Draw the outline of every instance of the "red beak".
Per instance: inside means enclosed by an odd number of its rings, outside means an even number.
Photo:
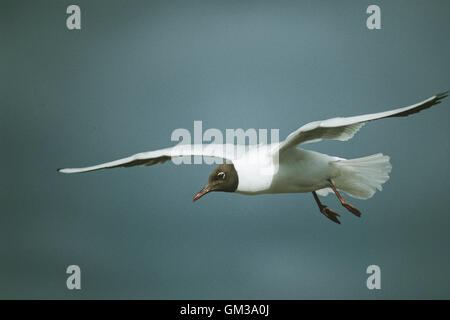
[[[194,196],[193,201],[194,202],[201,198],[203,196],[211,191],[212,191],[212,190],[206,187],[204,188]]]

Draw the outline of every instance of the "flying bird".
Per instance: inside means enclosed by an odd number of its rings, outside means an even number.
[[[346,141],[353,137],[360,128],[369,121],[394,117],[405,117],[436,105],[448,95],[448,91],[433,96],[417,104],[388,111],[351,117],[341,117],[307,123],[288,135],[284,141],[270,144],[249,146],[228,144],[197,144],[191,145],[183,144],[168,148],[140,153],[121,159],[89,167],[58,169],[61,173],[79,173],[103,169],[143,165],[148,166],[165,162],[173,158],[181,157],[200,156],[225,159],[227,161],[217,166],[210,174],[206,186],[194,196],[193,202],[212,191],[234,192],[247,195],[291,193],[312,193],[321,214],[340,225],[339,214],[320,202],[318,195],[325,196],[329,193],[334,193],[344,208],[359,217],[361,212],[341,196],[341,191],[356,199],[367,199],[372,197],[377,190],[382,191],[382,186],[389,178],[392,167],[387,156],[380,153],[355,159],[347,159],[298,148],[298,145],[319,141],[323,139]]]

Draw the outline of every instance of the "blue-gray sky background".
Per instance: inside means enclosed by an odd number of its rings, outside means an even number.
[[[301,125],[314,120],[376,112],[415,103],[450,88],[450,34],[450,1],[64,1],[2,1],[0,5],[0,146],[1,150],[0,231],[0,298],[94,298],[205,299],[398,298],[450,298],[450,265],[449,130],[450,100],[414,116],[369,123],[348,143],[332,141],[306,145],[310,149],[347,158],[364,156],[380,152],[391,156],[393,171],[383,190],[367,201],[350,199],[363,213],[360,220],[344,210],[332,195],[322,201],[342,213],[341,226],[335,224],[320,215],[311,194],[247,196],[221,193],[210,194],[193,205],[192,197],[205,183],[212,166],[203,165],[179,167],[169,163],[160,166],[110,170],[70,176],[56,173],[58,167],[89,165],[171,145],[170,136],[175,128],[193,129],[193,120],[202,120],[204,128],[279,128],[282,139]],[[382,290],[370,292],[366,287],[366,268],[373,263],[382,267]],[[66,7],[78,3],[82,12],[82,31],[69,31],[66,27]],[[67,290],[65,268],[74,263],[82,269],[82,291]],[[381,6],[382,30],[366,29],[366,7],[372,3]]]

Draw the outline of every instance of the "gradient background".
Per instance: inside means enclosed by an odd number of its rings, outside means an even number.
[[[179,167],[170,163],[156,167],[109,170],[80,175],[58,175],[55,168],[89,165],[171,145],[170,136],[175,128],[193,129],[193,120],[203,120],[203,128],[279,128],[281,138],[308,121],[381,111],[415,103],[450,88],[449,58],[450,46],[449,1],[39,1],[0,1],[0,117],[1,131],[0,298],[123,298],[180,299],[423,298],[450,298],[450,253],[449,99],[432,109],[409,118],[390,119],[366,125],[349,143],[330,141],[305,146],[310,149],[348,158],[382,152],[391,156],[393,171],[383,191],[367,201],[348,199],[364,212],[360,220],[341,208],[334,196],[321,199],[342,214],[340,227],[320,215],[311,194],[250,196],[212,193],[193,205],[192,196],[203,186],[212,167],[205,165]],[[82,31],[69,31],[66,27],[66,7],[76,2],[82,9]],[[65,268],[74,263],[82,269],[82,291],[67,290]],[[373,2],[381,6],[382,30],[366,29],[366,7]],[[382,267],[382,290],[366,289],[366,268],[373,263]]]

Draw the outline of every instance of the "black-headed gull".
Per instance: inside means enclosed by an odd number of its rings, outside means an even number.
[[[84,168],[75,168],[57,169],[63,173],[78,173],[108,168],[124,167],[159,164],[175,157],[204,156],[224,159],[228,161],[216,167],[212,172],[205,187],[194,196],[194,201],[212,191],[234,192],[249,195],[287,193],[312,193],[321,213],[336,223],[341,223],[338,219],[339,214],[321,203],[318,196],[334,192],[343,206],[356,216],[360,216],[360,211],[341,197],[340,190],[355,198],[368,199],[378,190],[382,191],[382,184],[388,180],[392,167],[387,156],[380,153],[374,155],[349,160],[320,153],[297,148],[297,145],[328,139],[347,141],[367,122],[383,118],[408,116],[437,104],[448,95],[448,91],[436,95],[414,105],[383,112],[351,117],[342,117],[308,123],[290,134],[284,141],[265,145],[247,146],[227,144],[181,145],[159,150],[140,153],[118,160]]]

